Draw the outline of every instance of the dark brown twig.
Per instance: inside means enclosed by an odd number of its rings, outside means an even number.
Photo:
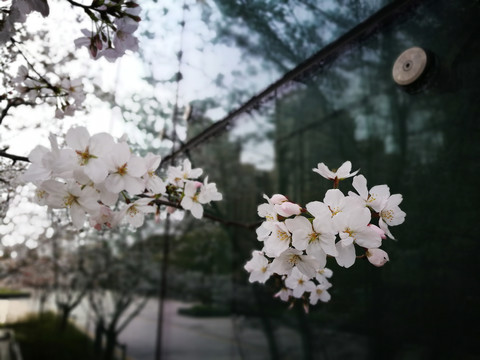
[[[261,223],[261,221],[256,222],[252,223],[245,223],[223,219],[214,215],[207,213],[209,212],[204,212],[203,216],[209,219],[223,224],[229,226],[233,226],[242,227],[248,229],[252,229],[258,227]],[[163,205],[171,207],[178,209],[185,210],[177,203],[171,202],[165,200],[157,199],[153,201],[158,205]]]
[[[8,158],[9,159],[13,160],[14,165],[17,161],[31,162],[30,161],[27,157],[21,156],[16,155],[7,153],[5,150],[0,150],[0,157]]]
[[[17,97],[16,98],[8,99],[7,100],[7,104],[5,108],[1,111],[0,116],[0,124],[1,124],[4,118],[8,115],[8,111],[9,111],[11,107],[16,107],[22,105],[30,105],[30,103],[25,102],[25,100],[21,98]]]

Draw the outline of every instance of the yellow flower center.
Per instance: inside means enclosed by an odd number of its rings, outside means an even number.
[[[383,210],[381,213],[381,217],[386,220],[392,220],[394,216],[394,211],[392,210]]]
[[[89,153],[89,147],[87,146],[83,152],[76,150],[76,152],[79,158],[79,162],[81,166],[86,165],[91,158],[97,158],[97,157]]]
[[[139,212],[135,205],[133,205],[127,209],[127,212],[129,216],[134,217]]]
[[[36,190],[36,197],[39,199],[43,199],[46,195],[47,194],[46,191],[42,190]]]
[[[68,195],[64,197],[64,205],[67,207],[71,207],[72,205],[73,204],[77,202],[78,197],[73,195],[69,193]]]
[[[117,168],[117,173],[122,176],[126,175],[127,173],[127,163],[124,164],[120,167]]]
[[[346,233],[351,237],[354,238],[355,236],[355,232],[349,228],[347,228],[343,231]]]
[[[317,232],[312,232],[309,236],[309,238],[308,243],[310,244],[318,240],[320,234],[316,233]]]
[[[328,206],[328,207],[332,214],[332,217],[339,213],[341,210],[337,207],[331,208],[333,207]]]
[[[278,239],[281,241],[285,241],[289,239],[289,235],[285,232],[280,230],[278,232]]]
[[[299,255],[293,254],[292,256],[291,254],[288,260],[288,263],[293,266],[294,265],[296,265],[301,259]]]

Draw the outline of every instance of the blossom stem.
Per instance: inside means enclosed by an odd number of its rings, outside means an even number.
[[[55,94],[58,92],[58,88],[54,86],[43,76],[35,69],[34,65],[30,62],[28,58],[20,48],[19,45],[18,47],[19,42],[12,38],[10,38],[11,41],[17,49],[18,53],[23,57],[27,64],[45,85],[45,88],[51,89]],[[34,78],[29,77],[32,79]]]
[[[126,195],[124,191],[121,191],[122,196],[123,196],[126,203],[126,204],[130,204],[131,202],[130,200]]]
[[[92,10],[96,11],[100,13],[104,13],[108,11],[104,10],[102,10],[95,7],[91,5],[85,5],[77,2],[73,0],[66,0],[73,6],[79,7],[85,10]]]
[[[335,179],[333,181],[333,189],[337,189],[339,184],[339,180],[340,181],[336,176]]]

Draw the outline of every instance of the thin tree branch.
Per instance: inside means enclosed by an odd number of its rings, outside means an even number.
[[[228,226],[234,226],[241,227],[249,229],[252,229],[258,227],[261,223],[263,221],[259,221],[250,223],[244,223],[235,221],[227,220],[221,218],[211,214],[207,212],[204,212],[203,217],[207,218],[214,221],[221,223]],[[153,202],[158,205],[163,205],[171,207],[178,209],[185,210],[177,203],[172,202],[164,200],[158,199],[157,199]]]
[[[0,150],[0,157],[9,158],[7,159],[13,160],[14,165],[17,161],[29,162],[31,161],[27,158],[29,157],[20,156],[12,154],[7,153],[6,150]]]
[[[2,123],[4,118],[8,115],[8,111],[9,111],[11,107],[16,107],[22,105],[34,105],[34,104],[26,102],[24,99],[17,97],[16,98],[8,99],[7,100],[7,104],[5,108],[1,111],[0,116],[0,124]]]
[[[148,300],[148,297],[145,297],[137,306],[137,308],[131,313],[129,315],[122,323],[118,326],[117,331],[118,334],[122,332],[126,327],[141,311],[145,306]]]

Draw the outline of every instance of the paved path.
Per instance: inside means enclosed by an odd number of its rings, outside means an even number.
[[[210,318],[195,318],[179,315],[177,310],[181,307],[187,307],[191,304],[170,300],[166,300],[165,305],[165,312],[163,328],[163,348],[161,360],[261,360],[270,359],[265,335],[260,329],[260,324],[251,320],[247,322],[241,318],[226,317]],[[120,343],[127,344],[127,356],[132,360],[155,360],[155,350],[158,303],[157,299],[151,299],[142,311],[119,336]],[[317,358],[339,360],[349,359],[362,360],[368,359],[367,344],[367,339],[362,336],[325,329],[316,335],[316,348],[320,351]],[[278,360],[302,359],[302,343],[298,332],[284,326],[276,326],[275,333],[278,349]],[[14,321],[28,312],[38,311],[38,303],[32,299],[12,300],[0,300],[0,323]],[[89,312],[87,303],[83,302],[75,311],[73,315],[76,323],[92,334],[94,328],[93,318]],[[52,300],[45,306],[50,309],[56,309]]]
[[[267,345],[261,331],[241,326],[241,321],[229,317],[207,318],[195,318],[178,315],[178,308],[185,307],[192,305],[176,301],[167,300],[165,304],[163,332],[162,360],[194,360],[198,359],[217,360],[264,359],[267,354]],[[155,346],[156,338],[158,302],[155,298],[147,302],[143,310],[119,336],[119,342],[127,345],[127,355],[134,360],[155,360]],[[20,300],[0,300],[0,323],[15,321],[26,313],[38,310],[38,303],[32,299],[24,299]],[[73,317],[78,325],[86,329],[89,333],[93,333],[93,317],[89,314],[87,304],[83,303],[73,312]],[[51,299],[45,306],[49,309],[55,309],[54,304]],[[241,342],[235,340],[241,335]]]

